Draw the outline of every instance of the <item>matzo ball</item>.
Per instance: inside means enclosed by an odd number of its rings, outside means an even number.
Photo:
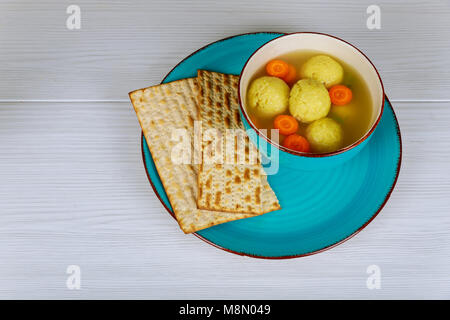
[[[288,109],[289,95],[289,86],[282,80],[276,77],[264,76],[254,80],[251,84],[247,94],[248,98],[249,107],[255,111],[259,115],[263,117],[272,117],[283,113]]]
[[[311,146],[313,151],[319,153],[332,152],[338,150],[342,146],[343,140],[343,131],[341,125],[334,120],[330,118],[326,117],[313,122],[307,127],[306,132],[306,137]]]
[[[321,82],[328,88],[332,86],[340,83],[343,79],[344,71],[342,67],[337,61],[330,57],[326,55],[317,55],[307,60],[303,65],[301,69],[301,73],[302,77],[308,78],[312,78]]]
[[[291,89],[289,100],[289,110],[292,116],[293,116],[300,121],[305,123],[309,123],[313,121],[327,116],[331,105],[331,101],[327,90],[323,84],[313,79],[301,79]]]

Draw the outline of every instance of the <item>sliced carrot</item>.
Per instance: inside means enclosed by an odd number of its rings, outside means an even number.
[[[297,151],[304,152],[309,152],[310,150],[310,146],[308,141],[304,137],[297,134],[293,134],[288,136],[284,139],[284,140],[282,145],[287,148]]]
[[[347,87],[343,85],[334,85],[336,86],[332,86],[329,90],[329,93],[331,101],[334,105],[344,105],[349,103],[352,99],[352,90]]]
[[[272,76],[282,78],[286,76],[288,74],[289,68],[288,64],[282,60],[276,59],[269,61],[266,66],[266,71],[269,76]]]
[[[282,78],[286,83],[290,85],[294,83],[297,78],[297,73],[296,69],[293,65],[289,64],[288,67],[288,72],[286,76]]]
[[[298,123],[296,119],[292,116],[288,115],[278,115],[274,120],[274,128],[279,130],[279,133],[283,135],[289,135],[295,133],[298,129]]]

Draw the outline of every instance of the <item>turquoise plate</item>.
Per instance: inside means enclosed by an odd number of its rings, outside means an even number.
[[[282,209],[257,217],[229,222],[200,231],[194,234],[206,242],[224,250],[238,254],[261,258],[289,258],[305,256],[323,251],[339,244],[356,234],[375,218],[389,198],[398,177],[401,160],[401,138],[398,123],[390,102],[386,99],[383,116],[370,141],[358,155],[344,164],[328,170],[297,172],[281,167],[276,175],[268,176],[268,180],[279,199]],[[254,33],[230,37],[210,44],[197,51],[179,63],[166,77],[162,82],[168,82],[184,78],[196,76],[197,69],[206,69],[224,73],[239,74],[249,56],[258,48],[268,41],[282,34],[276,33]],[[157,172],[144,137],[142,143],[143,158],[149,180],[156,194],[173,217],[173,212]]]

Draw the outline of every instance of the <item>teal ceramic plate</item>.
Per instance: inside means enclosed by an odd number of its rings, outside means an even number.
[[[344,164],[328,170],[312,171],[295,171],[281,167],[276,175],[269,176],[268,180],[279,199],[282,209],[257,217],[230,222],[199,231],[195,235],[206,242],[224,250],[238,254],[261,258],[291,258],[309,255],[334,247],[356,234],[375,218],[389,198],[398,177],[401,160],[401,139],[399,127],[390,102],[386,99],[383,116],[370,141],[358,155]],[[235,36],[213,43],[197,51],[178,64],[162,82],[168,82],[184,78],[196,76],[197,69],[205,69],[224,73],[239,74],[249,56],[258,48],[268,41],[282,34],[276,33],[254,33]],[[142,147],[144,162],[150,182],[161,201],[173,217],[173,212],[157,172],[144,137]]]

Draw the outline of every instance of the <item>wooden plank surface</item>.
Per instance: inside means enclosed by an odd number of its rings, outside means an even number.
[[[449,99],[450,85],[450,2],[446,0],[375,1],[381,10],[381,30],[369,30],[366,26],[367,15],[366,10],[374,1],[282,0],[273,5],[273,0],[229,1],[207,0],[98,1],[84,0],[75,1],[81,7],[81,30],[70,30],[66,29],[66,7],[73,2],[61,1],[3,0],[0,5],[0,98],[12,100],[46,100],[50,99],[69,100],[125,100],[130,90],[159,82],[170,69],[183,58],[204,45],[225,37],[246,32],[267,31],[291,32],[300,31],[313,31],[329,33],[348,40],[366,53],[378,68],[385,83],[386,90],[391,99],[412,100],[436,100]]]
[[[382,213],[359,235],[332,250],[306,258],[278,261],[263,260],[241,257],[221,251],[190,235],[184,235],[156,198],[145,175],[140,152],[140,129],[130,103],[0,103],[0,298],[288,298],[450,298],[450,279],[448,275],[450,260],[450,200],[450,168],[448,147],[450,114],[450,103],[393,103],[402,129],[404,150],[403,163],[397,186]],[[81,290],[66,289],[67,265],[79,265],[82,272]],[[368,290],[366,268],[373,263],[381,268],[381,290]]]

